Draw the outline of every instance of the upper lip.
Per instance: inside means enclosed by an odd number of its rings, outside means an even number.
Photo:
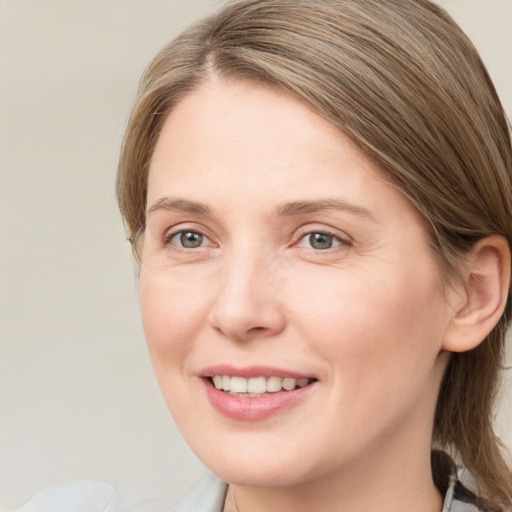
[[[280,378],[290,377],[298,379],[303,378],[307,378],[311,379],[316,378],[309,374],[304,374],[294,371],[280,368],[265,366],[252,366],[238,367],[226,364],[207,367],[202,370],[199,375],[204,378],[211,377],[218,375],[237,376],[246,378],[263,377],[282,377]]]

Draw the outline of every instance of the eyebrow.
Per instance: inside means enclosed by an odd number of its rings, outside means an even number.
[[[186,212],[189,213],[204,215],[210,215],[211,211],[209,207],[204,204],[182,199],[177,199],[161,198],[152,205],[147,211],[147,216],[157,211],[165,210]]]
[[[310,201],[297,201],[286,203],[276,208],[276,212],[278,216],[291,216],[307,214],[328,210],[339,210],[348,212],[375,220],[374,215],[367,209],[353,204],[347,201],[336,199],[320,199],[322,200]]]
[[[367,209],[339,199],[325,199],[310,201],[298,201],[288,202],[278,206],[275,210],[276,215],[282,217],[287,217],[315,213],[327,210],[339,210],[344,211],[375,220],[374,215]],[[211,209],[207,205],[198,202],[181,199],[160,198],[147,211],[147,216],[157,211],[177,211],[201,215],[212,215]]]

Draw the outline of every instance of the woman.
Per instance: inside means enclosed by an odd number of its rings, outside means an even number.
[[[428,1],[354,0],[242,0],[229,3],[220,13],[190,28],[160,52],[146,71],[128,126],[119,165],[118,199],[140,268],[141,309],[151,358],[166,402],[187,442],[213,473],[177,507],[176,511],[343,510],[505,511],[512,505],[511,476],[492,428],[492,413],[510,310],[510,248],[512,241],[512,154],[507,119],[476,50],[446,13]],[[461,483],[448,453],[468,470],[472,482]]]

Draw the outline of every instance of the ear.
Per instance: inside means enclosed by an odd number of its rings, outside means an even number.
[[[510,285],[511,261],[510,247],[504,237],[498,235],[494,235],[479,240],[473,247],[466,256],[466,260],[463,270],[463,282],[455,286],[458,290],[458,303],[445,333],[443,348],[448,351],[455,352],[462,352],[470,350],[479,345],[497,324],[505,308]]]

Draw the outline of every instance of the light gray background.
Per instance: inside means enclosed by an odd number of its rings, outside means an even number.
[[[27,499],[34,490],[73,478],[107,479],[119,485],[127,504],[148,497],[163,497],[173,502],[196,481],[204,469],[182,441],[167,412],[152,373],[140,323],[134,267],[114,199],[114,180],[119,146],[140,73],[157,50],[188,23],[219,4],[216,0],[0,0],[0,497],[0,510],[12,507]],[[439,2],[451,12],[477,45],[490,71],[510,117],[512,110],[512,0],[446,0]],[[512,386],[508,387],[498,422],[505,441],[512,446]]]

